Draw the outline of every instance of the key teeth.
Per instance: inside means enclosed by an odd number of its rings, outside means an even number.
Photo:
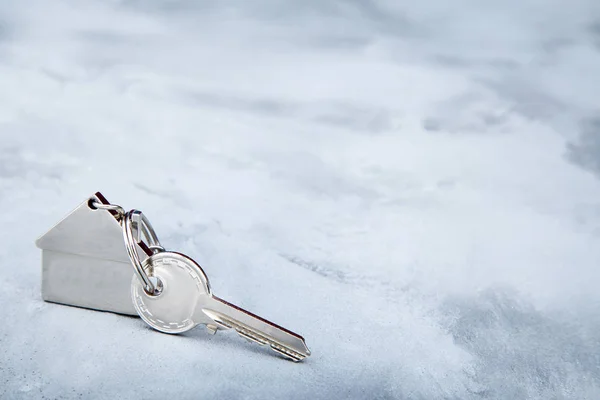
[[[290,359],[295,362],[298,362],[305,358],[302,354],[293,351],[284,347],[271,342],[257,335],[252,332],[242,328],[235,328],[236,332],[243,337],[250,341],[257,343],[261,345],[270,345],[271,349],[280,354]]]
[[[285,349],[274,344],[271,344],[270,346],[272,350],[290,359],[294,362],[298,362],[303,360],[305,357],[302,355],[293,351]]]
[[[238,328],[236,327],[235,329],[238,334],[249,340],[259,344],[262,345],[266,345],[270,342],[254,334],[253,333],[242,328]]]

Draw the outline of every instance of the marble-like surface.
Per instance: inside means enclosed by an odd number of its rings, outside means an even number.
[[[600,3],[594,0],[454,1],[401,2],[385,0],[202,1],[182,0],[30,1],[6,0],[0,3],[0,298],[3,322],[0,326],[0,399],[105,398],[456,399],[600,399],[600,62]],[[148,215],[166,247],[190,254],[205,267],[216,294],[303,334],[314,355],[299,365],[288,362],[228,331],[210,337],[202,328],[176,338],[149,330],[141,320],[44,303],[40,296],[40,253],[32,242],[90,194],[98,190],[127,208],[139,208]]]

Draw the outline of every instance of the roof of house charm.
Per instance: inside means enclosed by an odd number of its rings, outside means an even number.
[[[42,296],[45,301],[98,310],[138,316],[131,301],[130,289],[131,282],[134,271],[125,248],[122,230],[117,213],[93,208],[91,201],[110,204],[99,191],[76,208],[36,241],[36,245],[42,250]],[[147,254],[151,254],[143,243],[139,249]]]

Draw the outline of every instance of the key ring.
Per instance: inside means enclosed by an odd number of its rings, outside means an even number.
[[[146,216],[140,210],[132,210],[126,213],[121,205],[100,202],[96,198],[92,197],[89,201],[90,208],[105,210],[115,212],[123,230],[123,235],[126,249],[135,272],[143,285],[146,292],[150,295],[157,295],[161,293],[162,289],[162,282],[157,278],[153,281],[144,270],[135,245],[142,245],[142,234],[147,243],[147,248],[154,254],[165,251],[164,247],[160,243],[152,226]],[[136,234],[134,236],[134,229]]]
[[[126,249],[134,269],[144,288],[147,294],[154,296],[159,295],[162,291],[162,282],[157,278],[151,279],[143,268],[141,260],[137,251],[136,246],[142,243],[142,234],[148,245],[147,247],[155,254],[165,251],[159,241],[155,232],[146,216],[141,211],[133,209],[123,215],[122,223],[123,235]]]

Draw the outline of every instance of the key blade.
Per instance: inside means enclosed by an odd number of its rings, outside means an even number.
[[[302,339],[302,346],[293,346],[287,341],[280,338],[278,340],[270,336],[260,333],[259,331],[228,316],[219,312],[212,310],[204,309],[203,311],[218,324],[222,327],[233,329],[241,336],[260,345],[270,345],[271,349],[296,362],[300,361],[311,354]]]
[[[213,295],[210,303],[204,305],[202,311],[216,323],[223,327],[233,329],[239,334],[247,339],[262,345],[268,345],[275,351],[291,359],[296,362],[300,361],[311,354],[307,346],[303,337],[299,335],[230,303]]]

